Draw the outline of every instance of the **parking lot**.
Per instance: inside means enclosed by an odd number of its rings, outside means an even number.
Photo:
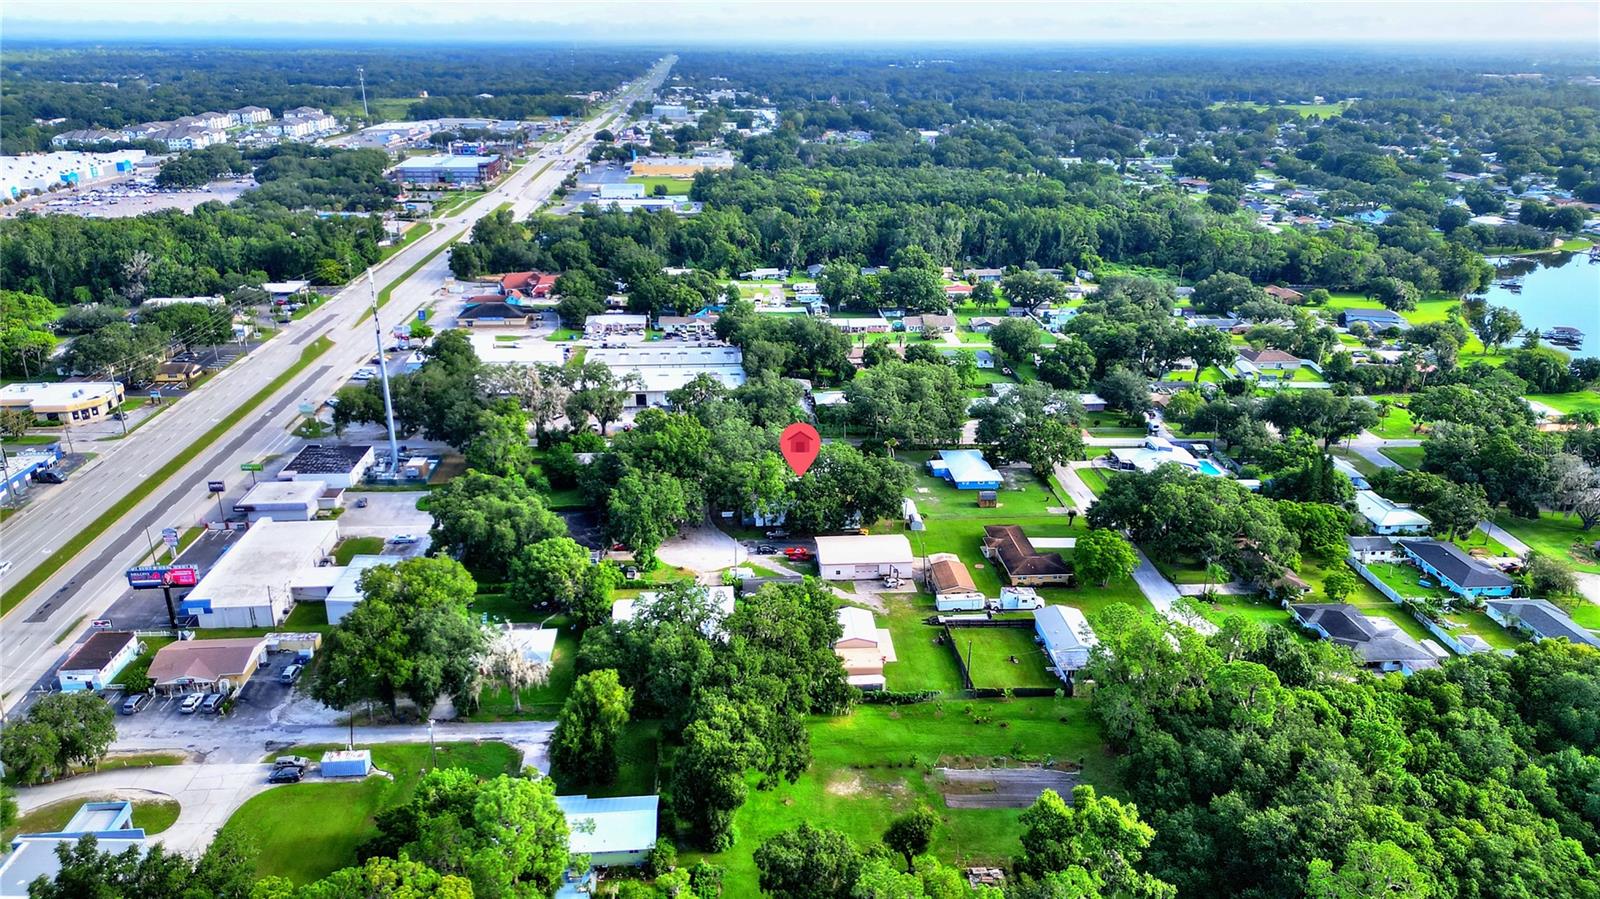
[[[257,752],[279,724],[287,719],[306,724],[335,724],[339,713],[325,708],[279,680],[284,669],[296,661],[296,652],[269,652],[258,669],[236,696],[231,708],[224,714],[184,713],[180,710],[186,694],[159,696],[143,710],[133,715],[117,715],[118,739],[144,742],[159,739],[166,745],[205,754],[229,747],[235,757],[238,752]],[[120,707],[121,696],[112,701]]]

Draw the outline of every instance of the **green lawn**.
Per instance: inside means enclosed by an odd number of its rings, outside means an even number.
[[[688,179],[658,176],[632,176],[627,179],[628,183],[641,184],[645,185],[647,195],[655,196],[657,186],[665,186],[667,195],[676,196],[687,196],[693,184],[693,179]]]
[[[1586,600],[1579,600],[1569,614],[1578,625],[1600,633],[1600,605]]]
[[[420,223],[413,223],[402,236],[380,251],[380,261],[385,260],[392,257],[431,232],[435,226],[431,223]]]
[[[1228,617],[1237,615],[1249,619],[1264,627],[1277,625],[1288,627],[1291,632],[1306,639],[1310,639],[1297,627],[1292,626],[1292,619],[1288,612],[1276,603],[1249,596],[1214,594],[1214,602],[1206,602],[1196,598],[1189,599],[1190,605],[1208,620],[1219,625]]]
[[[1035,631],[1031,626],[1027,628],[960,628],[951,630],[956,647],[969,662],[969,668],[974,686],[978,688],[1042,687],[1051,688],[1062,686],[1061,681],[1047,671],[1048,660],[1042,649],[1035,641]]]
[[[1498,522],[1510,533],[1537,551],[1569,563],[1577,570],[1592,573],[1600,573],[1600,562],[1590,548],[1595,541],[1600,539],[1600,528],[1583,532],[1579,519],[1544,511],[1538,520],[1515,518]]]
[[[382,552],[385,540],[381,537],[351,537],[340,541],[333,552],[336,564],[340,566],[348,566],[352,558],[357,555],[376,555]]]
[[[7,845],[18,833],[48,833],[57,832],[66,825],[81,806],[87,802],[115,800],[117,796],[106,794],[74,797],[47,804],[19,816],[13,826],[4,829],[0,836]],[[148,836],[165,832],[176,820],[180,811],[180,803],[171,799],[151,800],[142,799],[133,801],[132,826],[143,829]]]
[[[964,689],[952,649],[943,643],[943,629],[925,624],[924,620],[935,612],[931,597],[925,594],[892,594],[884,597],[888,615],[878,615],[879,623],[891,632],[897,661],[885,666],[886,687],[891,690],[956,692]]]
[[[1408,409],[1393,405],[1377,427],[1370,429],[1371,433],[1383,439],[1410,439],[1419,436],[1413,430],[1414,422]]]
[[[1415,470],[1421,466],[1424,456],[1424,448],[1419,446],[1386,446],[1379,449],[1380,453],[1406,469]]]
[[[1020,809],[948,809],[932,780],[931,768],[940,765],[973,766],[1022,761],[1067,763],[1081,768],[1083,778],[1104,793],[1119,794],[1112,758],[1106,752],[1084,700],[1044,700],[949,701],[897,707],[860,706],[847,716],[814,719],[811,725],[813,763],[795,784],[780,783],[770,790],[753,790],[734,820],[738,839],[733,849],[715,854],[684,853],[679,864],[691,864],[701,857],[728,868],[725,896],[757,895],[753,850],[766,838],[804,822],[823,821],[865,845],[878,842],[892,818],[921,805],[936,811],[941,820],[930,849],[941,859],[962,866],[981,863],[1004,864],[1018,851]]]
[[[303,783],[276,787],[249,800],[235,812],[224,827],[240,832],[257,850],[256,876],[282,875],[300,885],[321,878],[335,870],[355,864],[355,847],[376,833],[374,814],[407,801],[430,762],[430,747],[425,744],[383,744],[370,747],[375,767],[395,775],[393,780],[376,776],[357,783]],[[464,767],[485,778],[515,771],[519,761],[518,751],[502,742],[444,743],[436,747],[440,767]],[[272,755],[303,754],[315,759],[327,750],[344,746],[297,746]]]
[[[1106,474],[1103,469],[1092,468],[1075,468],[1074,472],[1090,491],[1097,496],[1101,495],[1107,487]]]
[[[126,683],[130,678],[141,675],[147,675],[148,669],[155,654],[162,647],[173,642],[175,638],[167,637],[151,637],[147,636],[139,639],[145,645],[146,651],[128,664],[118,676],[117,682]]]
[[[1554,408],[1565,414],[1581,412],[1600,412],[1600,390],[1585,390],[1576,392],[1557,394],[1529,394],[1526,398]]]

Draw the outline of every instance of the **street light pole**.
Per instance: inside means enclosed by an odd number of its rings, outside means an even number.
[[[436,768],[437,764],[436,753],[436,747],[434,737],[434,719],[430,718],[427,722],[428,726],[430,749],[430,769]]]

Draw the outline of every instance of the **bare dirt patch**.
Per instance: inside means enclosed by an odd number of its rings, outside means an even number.
[[[1027,808],[1046,790],[1053,790],[1066,797],[1078,781],[1075,773],[1047,768],[1045,767],[968,769],[934,768],[935,785],[949,808]]]

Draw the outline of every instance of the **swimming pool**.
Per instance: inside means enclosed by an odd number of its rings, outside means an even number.
[[[1197,462],[1197,470],[1201,473],[1210,476],[1225,476],[1226,472],[1217,466],[1212,461],[1202,459]]]

